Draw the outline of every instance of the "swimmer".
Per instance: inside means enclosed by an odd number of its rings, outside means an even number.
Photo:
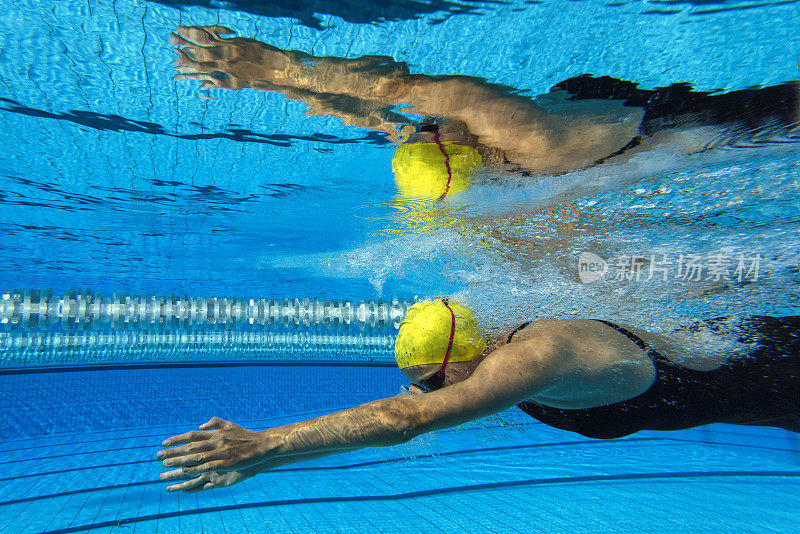
[[[511,173],[558,174],[613,160],[622,161],[638,152],[665,147],[684,153],[700,152],[715,146],[744,145],[800,140],[797,118],[798,96],[793,83],[716,95],[692,91],[688,83],[652,90],[639,89],[636,84],[607,77],[577,76],[555,85],[549,93],[533,98],[519,94],[515,89],[470,76],[434,76],[411,73],[407,64],[386,56],[364,56],[359,58],[317,57],[298,51],[285,50],[251,39],[227,36],[235,32],[222,26],[180,26],[170,39],[178,55],[176,80],[201,80],[201,89],[222,88],[233,90],[249,88],[279,93],[308,105],[307,115],[340,117],[343,123],[385,133],[388,139],[406,148],[396,151],[393,166],[401,195],[438,198],[467,189],[470,175],[483,165]]]
[[[599,439],[619,438],[642,430],[678,430],[712,423],[769,426],[800,432],[800,317],[753,317],[736,321],[714,319],[685,328],[668,337],[604,320],[542,320],[520,325],[488,345],[471,311],[455,302],[440,299],[420,302],[410,308],[398,332],[395,354],[400,369],[412,384],[408,392],[313,419],[258,432],[215,417],[196,430],[166,439],[157,456],[169,470],[160,476],[161,481],[188,480],[168,486],[167,490],[191,492],[229,486],[275,467],[363,448],[401,444],[426,433],[463,424],[515,406],[547,425]],[[709,338],[717,350],[709,349]]]

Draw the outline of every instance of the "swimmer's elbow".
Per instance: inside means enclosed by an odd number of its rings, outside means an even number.
[[[417,436],[423,433],[422,428],[421,419],[418,414],[418,410],[408,397],[404,396],[398,396],[390,399],[386,399],[386,403],[382,407],[381,419],[390,430],[393,438],[391,444],[400,444],[405,443]]]

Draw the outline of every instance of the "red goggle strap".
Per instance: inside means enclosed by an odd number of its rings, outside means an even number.
[[[449,305],[449,300],[443,297],[442,302],[447,308],[450,312],[451,316],[451,326],[449,340],[444,360],[437,374],[440,377],[444,376],[444,372],[449,359],[452,348],[454,338],[455,330],[455,324],[456,320],[455,315],[453,311]]]

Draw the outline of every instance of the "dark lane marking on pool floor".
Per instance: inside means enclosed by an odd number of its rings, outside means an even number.
[[[305,498],[219,506],[139,516],[45,531],[40,534],[65,534],[104,528],[125,526],[142,522],[190,515],[259,508],[308,504],[355,502],[393,501],[440,495],[543,485],[576,484],[628,481],[682,479],[698,479],[744,477],[751,478],[800,478],[800,471],[699,471],[697,472],[677,472],[631,473],[612,475],[594,475],[523,480],[450,487],[384,495],[375,495]]]
[[[507,450],[516,450],[551,447],[560,447],[565,448],[569,446],[599,444],[620,444],[633,441],[640,442],[670,442],[719,445],[760,449],[765,449],[783,452],[795,452],[789,449],[784,449],[736,444],[727,444],[670,438],[632,438],[624,440],[590,440],[537,444],[464,450],[410,457],[400,457],[334,466],[279,468],[269,471],[276,473],[320,471],[330,471],[359,468],[412,460],[418,460],[468,454],[478,454],[484,452],[497,452]],[[130,487],[166,483],[159,480],[133,482],[117,485],[110,485],[17,499],[6,501],[0,501],[0,506],[42,500],[98,491],[108,491]],[[6,481],[66,472],[83,471],[91,469],[121,466],[136,464],[146,464],[157,461],[148,459],[138,461],[64,470],[5,478],[0,481]]]

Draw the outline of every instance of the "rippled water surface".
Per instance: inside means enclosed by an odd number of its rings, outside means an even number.
[[[592,73],[632,80],[648,88],[689,81],[699,90],[731,90],[783,82],[797,77],[792,26],[798,14],[792,3],[752,4],[744,2],[619,4],[546,2],[534,4],[472,2],[390,3],[358,8],[334,2],[311,4],[172,2],[8,3],[3,20],[2,118],[2,247],[6,259],[0,269],[5,286],[167,293],[387,297],[462,291],[471,300],[503,298],[510,288],[538,304],[518,304],[531,312],[545,300],[555,313],[567,313],[599,295],[581,295],[568,304],[551,301],[550,292],[577,281],[572,259],[584,248],[605,255],[737,251],[765,253],[768,282],[781,294],[797,284],[796,148],[764,148],[685,157],[649,153],[623,165],[607,165],[554,177],[505,178],[467,192],[444,207],[451,210],[442,233],[420,232],[420,217],[408,216],[409,201],[399,200],[391,175],[392,145],[380,134],[344,124],[337,118],[304,115],[305,105],[278,94],[252,90],[199,90],[195,82],[172,82],[174,56],[168,37],[181,24],[225,24],[247,37],[321,56],[387,55],[408,63],[413,73],[475,75],[536,96],[570,75]],[[706,283],[667,288],[671,297],[657,308],[669,316],[679,296],[706,291]],[[662,285],[617,284],[616,289],[649,296],[665,293]],[[480,281],[485,271],[493,288],[477,298],[468,287]],[[732,290],[713,301],[723,308],[741,300]]]

